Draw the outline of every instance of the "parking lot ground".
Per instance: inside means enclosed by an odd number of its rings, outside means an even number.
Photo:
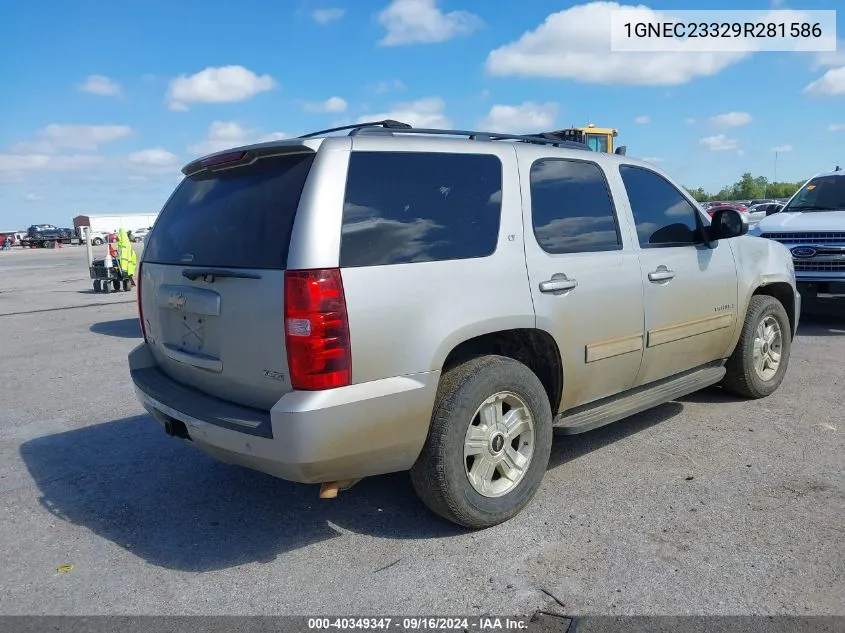
[[[470,534],[430,515],[417,500],[405,473],[366,479],[334,500],[318,500],[318,487],[294,484],[208,459],[186,443],[168,438],[137,403],[127,374],[126,355],[140,340],[133,293],[93,294],[82,247],[0,253],[0,614],[529,614],[543,607],[572,614],[845,614],[845,413],[845,301],[827,297],[806,308],[785,383],[772,397],[750,403],[711,389],[580,436],[557,436],[547,476],[533,503],[512,522]]]

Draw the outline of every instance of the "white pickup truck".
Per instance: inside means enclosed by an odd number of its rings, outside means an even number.
[[[775,240],[787,246],[792,254],[795,270],[795,277],[801,291],[810,295],[820,293],[845,294],[845,171],[837,167],[835,171],[818,175],[808,180],[780,211],[765,218],[749,230],[749,234]]]

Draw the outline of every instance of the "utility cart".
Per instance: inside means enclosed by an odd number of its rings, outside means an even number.
[[[101,293],[118,292],[122,289],[125,293],[132,288],[132,279],[123,273],[116,263],[111,266],[107,267],[104,259],[94,259],[89,269],[89,273],[90,277],[93,281],[93,288],[95,293]]]

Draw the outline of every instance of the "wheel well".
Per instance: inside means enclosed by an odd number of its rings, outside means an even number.
[[[778,282],[768,285],[759,287],[754,291],[753,295],[765,295],[770,296],[778,300],[784,307],[787,313],[790,324],[790,334],[794,336],[796,322],[794,293],[792,287],[788,283],[782,282]]]
[[[553,337],[545,331],[536,329],[515,329],[489,333],[464,341],[453,349],[444,361],[443,372],[474,357],[491,354],[509,357],[526,365],[538,376],[548,395],[553,416],[557,413],[562,393],[563,374],[561,356]]]

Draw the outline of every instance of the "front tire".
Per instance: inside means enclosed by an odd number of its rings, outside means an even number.
[[[415,490],[426,506],[436,514],[459,525],[474,529],[483,529],[506,521],[518,514],[536,494],[547,468],[552,442],[552,414],[548,396],[538,377],[526,366],[510,358],[490,355],[472,359],[446,372],[440,381],[428,436],[422,452],[410,473]]]
[[[749,398],[758,399],[771,395],[781,384],[785,376],[790,355],[792,338],[789,318],[783,305],[775,298],[765,295],[756,295],[751,298],[742,331],[736,348],[726,364],[727,373],[722,383],[725,389],[737,395]]]

